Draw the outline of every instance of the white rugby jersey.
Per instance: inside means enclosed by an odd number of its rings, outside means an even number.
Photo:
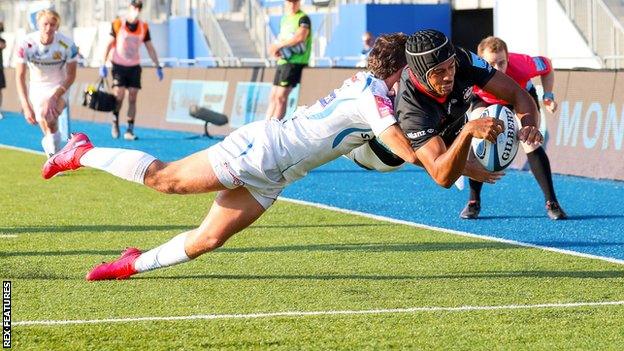
[[[25,36],[23,40],[17,48],[17,63],[26,63],[29,69],[29,80],[31,88],[38,86],[53,86],[62,83],[66,77],[66,69],[65,64],[69,62],[73,62],[77,60],[78,49],[72,40],[59,32],[55,32],[53,41],[48,45],[41,44],[40,37],[40,32],[36,31]]]
[[[271,124],[270,136],[273,146],[274,158],[285,180],[289,183],[305,176],[309,171],[342,155],[363,144],[396,123],[391,99],[387,96],[389,91],[384,81],[376,78],[370,72],[360,72],[344,82],[341,88],[335,90],[306,109],[299,108],[291,119],[285,120],[281,123]]]

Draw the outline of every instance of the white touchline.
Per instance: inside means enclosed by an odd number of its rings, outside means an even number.
[[[425,229],[438,231],[461,236],[481,239],[485,240],[499,242],[519,246],[533,248],[560,253],[575,256],[606,261],[612,263],[624,265],[624,260],[596,255],[589,254],[568,250],[522,242],[518,241],[471,233],[433,226],[377,215],[335,207],[323,204],[281,197],[279,199],[284,201],[302,205],[306,205],[334,211],[392,223],[405,225]]]
[[[0,238],[13,238],[17,237],[17,235],[5,234],[7,235],[3,234],[0,234]]]
[[[42,151],[38,151],[26,148],[18,147],[13,146],[4,144],[0,144],[0,147],[3,148],[30,153],[40,155],[44,155],[46,154]]]
[[[522,305],[477,306],[441,307],[443,306],[422,307],[387,309],[353,310],[309,311],[290,311],[261,313],[239,314],[207,314],[203,315],[147,317],[119,318],[115,318],[84,320],[51,320],[17,321],[12,323],[13,326],[28,326],[41,325],[45,326],[64,325],[99,324],[108,323],[119,323],[145,321],[164,321],[197,320],[236,319],[251,319],[264,318],[287,317],[327,316],[342,315],[357,315],[380,314],[407,313],[430,312],[453,312],[476,311],[503,310],[534,309],[559,308],[591,307],[624,305],[624,301],[605,301],[601,302],[548,303],[544,304]]]

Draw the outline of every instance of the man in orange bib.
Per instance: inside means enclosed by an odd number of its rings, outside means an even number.
[[[156,72],[159,80],[163,80],[163,72],[160,66],[156,52],[152,44],[148,24],[138,19],[143,3],[139,0],[132,0],[125,19],[116,18],[112,23],[111,37],[106,49],[104,61],[107,62],[112,48],[112,65],[113,91],[117,99],[117,106],[113,112],[114,116],[111,131],[111,136],[116,139],[119,137],[119,113],[127,89],[128,93],[127,129],[123,138],[130,141],[138,139],[134,133],[134,125],[136,113],[136,103],[138,92],[141,87],[141,71],[139,51],[140,45],[144,43],[148,53],[157,68]],[[100,76],[105,78],[108,74],[108,70],[105,64],[100,67]]]

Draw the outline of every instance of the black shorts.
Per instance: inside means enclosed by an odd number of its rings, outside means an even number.
[[[112,73],[113,81],[113,87],[117,86],[122,87],[130,88],[134,88],[141,89],[141,74],[142,70],[140,65],[133,66],[127,67],[129,66],[118,65],[113,63]]]
[[[273,85],[283,87],[294,87],[300,83],[303,69],[306,65],[304,64],[299,64],[285,63],[287,64],[278,65],[273,83]]]
[[[4,72],[2,68],[0,68],[0,89],[2,89],[6,87],[6,84]]]

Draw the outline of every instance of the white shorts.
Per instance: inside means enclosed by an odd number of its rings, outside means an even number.
[[[266,209],[272,205],[287,184],[274,158],[272,143],[269,137],[269,124],[274,122],[259,121],[244,126],[231,133],[221,142],[209,148],[209,160],[218,179],[226,187],[232,189],[242,186],[248,189],[254,198]]]
[[[45,86],[29,87],[29,100],[34,110],[35,118],[37,122],[44,120],[42,111],[44,102],[52,96],[56,90],[59,85],[55,84],[56,85]],[[66,93],[60,97],[67,102]]]

